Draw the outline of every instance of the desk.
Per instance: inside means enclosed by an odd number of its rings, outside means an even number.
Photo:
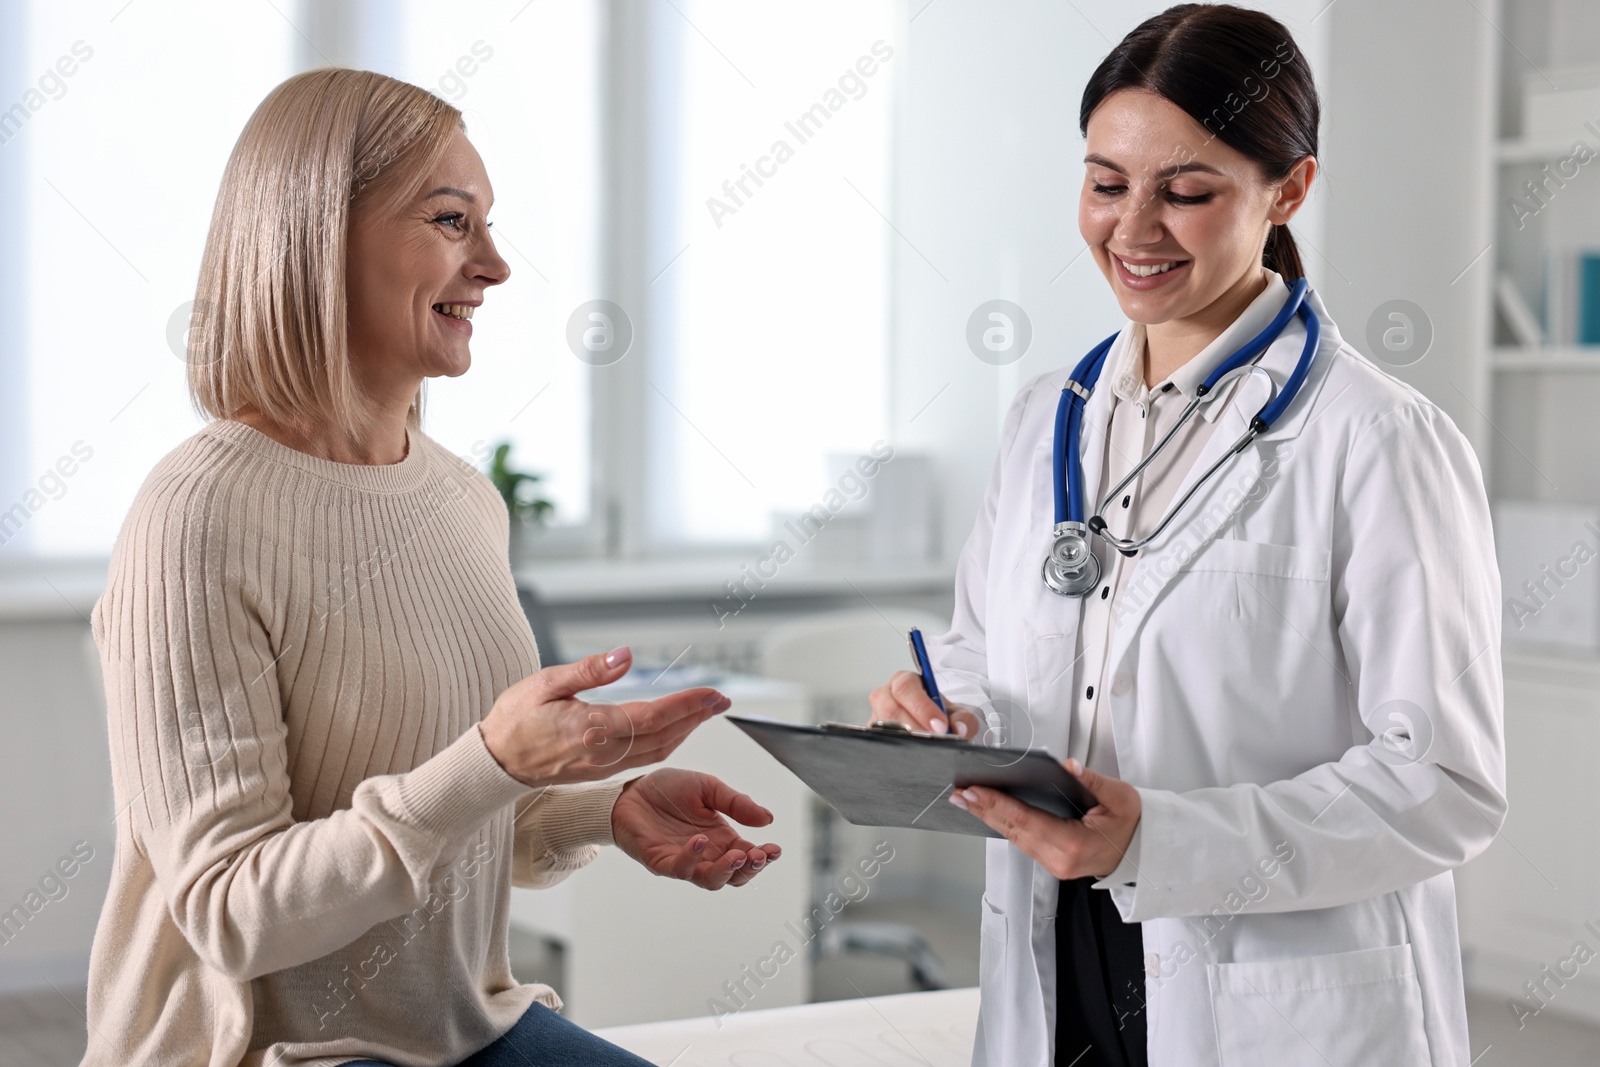
[[[783,847],[782,857],[745,887],[708,892],[687,883],[656,877],[614,848],[605,849],[595,862],[550,889],[512,891],[512,925],[561,941],[565,947],[565,1015],[587,1027],[702,1016],[712,1011],[710,1000],[724,997],[723,983],[736,981],[772,954],[775,941],[787,936],[786,923],[798,923],[808,910],[812,885],[809,794],[803,784],[720,715],[699,727],[664,765],[705,770],[750,795],[774,813],[773,825],[747,833],[756,842],[771,840]],[[794,684],[744,676],[728,676],[712,683],[733,700],[735,711],[798,722],[806,720],[805,689]],[[810,989],[810,958],[803,949],[752,995],[752,1008],[803,1004]],[[584,694],[585,700],[615,702],[652,698],[666,692],[639,685],[620,684]]]
[[[979,1002],[978,989],[970,988],[811,1004],[775,1009],[753,1009],[722,1019],[700,1018],[600,1030],[599,1035],[656,1064],[677,1067],[835,1067],[842,1064],[870,1064],[888,1067],[968,1067],[971,1061]]]

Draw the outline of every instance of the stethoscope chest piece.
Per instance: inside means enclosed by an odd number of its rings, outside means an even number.
[[[1046,584],[1052,591],[1060,595],[1074,597],[1085,596],[1100,580],[1100,564],[1090,548],[1087,528],[1080,522],[1062,522],[1054,527],[1054,540],[1043,564],[1043,577]]]
[[[1101,566],[1091,550],[1089,535],[1093,532],[1126,557],[1161,535],[1186,504],[1224,465],[1266,431],[1296,397],[1316,356],[1322,331],[1314,308],[1307,302],[1308,284],[1303,278],[1292,283],[1290,295],[1269,325],[1212,370],[1170,429],[1103,498],[1092,515],[1085,505],[1080,445],[1084,407],[1091,396],[1117,335],[1106,338],[1081,360],[1062,389],[1055,416],[1052,455],[1054,510],[1053,541],[1042,567],[1043,581],[1052,592],[1067,597],[1084,597],[1101,581]],[[1225,381],[1258,372],[1268,379],[1269,399],[1249,421],[1249,429],[1193,481],[1147,536],[1111,536],[1100,512],[1156,459],[1202,404],[1212,402]],[[1297,314],[1305,322],[1306,336],[1299,361],[1279,392],[1268,370],[1254,364]]]

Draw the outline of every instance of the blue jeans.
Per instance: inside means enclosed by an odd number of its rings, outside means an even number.
[[[649,1062],[587,1031],[541,1004],[535,1003],[503,1036],[461,1062],[457,1067],[651,1067]],[[348,1062],[344,1067],[392,1067],[377,1061],[362,1060]]]

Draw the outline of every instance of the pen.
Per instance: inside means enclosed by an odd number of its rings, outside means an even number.
[[[924,690],[927,695],[949,719],[949,713],[938,689],[923,638],[918,628],[912,627],[909,632],[909,642],[913,660],[919,672]]]

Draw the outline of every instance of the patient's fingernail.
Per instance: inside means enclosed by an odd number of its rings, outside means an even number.
[[[950,803],[963,810],[968,810],[968,805],[965,799],[957,792],[951,792],[949,799]]]
[[[703,838],[697,838],[693,843],[692,848],[694,852],[699,853],[703,851],[707,843],[707,839]]]
[[[613,668],[621,663],[630,656],[630,649],[626,646],[619,646],[606,654],[605,659],[606,666]]]
[[[703,709],[719,712],[727,710],[732,704],[731,698],[721,693],[712,693],[703,698],[702,705]]]
[[[766,862],[762,860],[752,860],[751,865],[754,870],[758,870],[762,869]]]
[[[741,868],[745,865],[745,860],[741,858],[733,862],[730,869],[736,870]]]

